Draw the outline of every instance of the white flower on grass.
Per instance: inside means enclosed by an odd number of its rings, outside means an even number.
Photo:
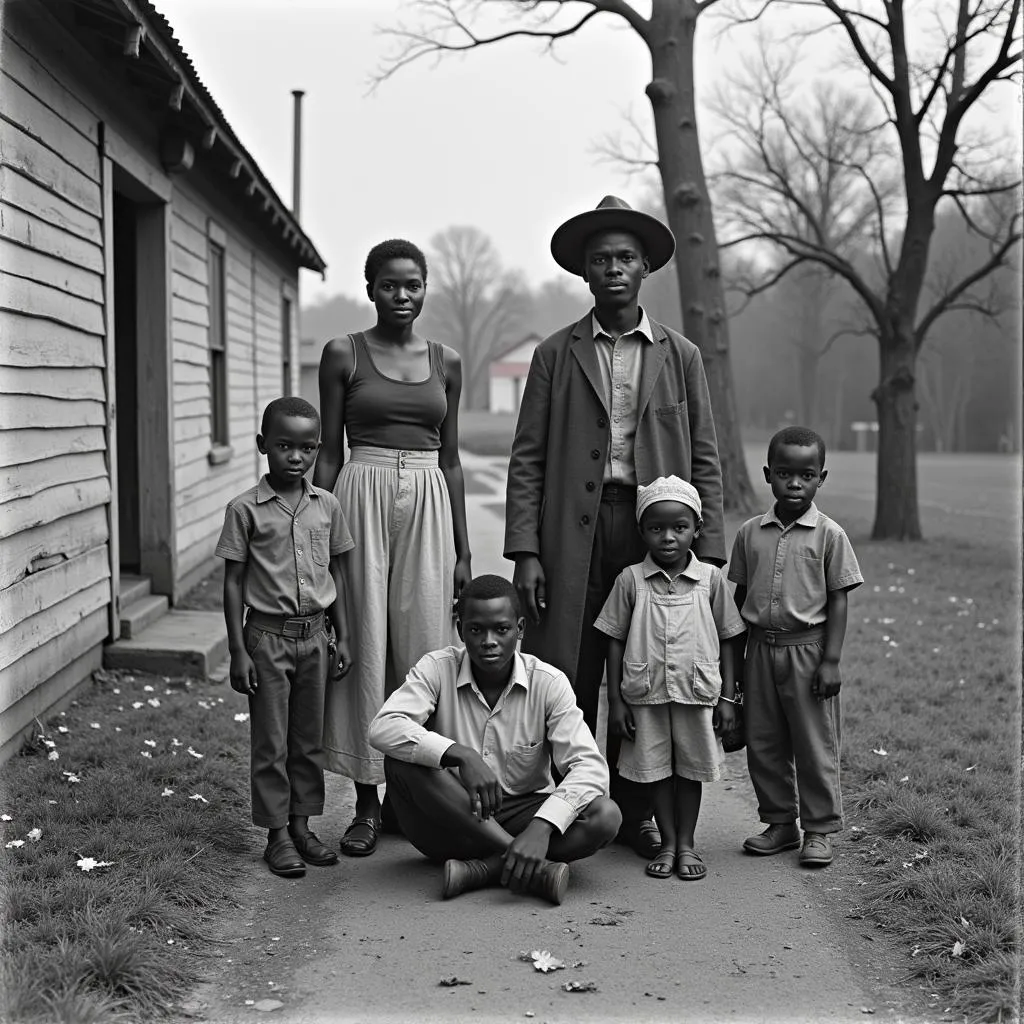
[[[101,726],[99,722],[94,722],[90,723],[90,728],[97,730],[98,730],[102,727]]]
[[[881,747],[877,748],[873,748],[872,752],[880,756],[888,756],[888,751]]]
[[[540,951],[534,950],[530,955],[535,970],[545,973],[555,970],[564,969],[565,965],[564,961],[555,957],[547,950]]]
[[[53,799],[49,799],[51,800],[48,800],[48,804],[53,805],[57,805],[58,801]]]
[[[915,569],[911,568],[906,569],[908,575],[914,575],[915,573]]]
[[[81,778],[76,774],[68,772],[69,773],[65,773],[66,777],[66,781],[71,784],[77,784],[81,782]]]
[[[53,749],[48,752],[47,756],[48,760],[53,761],[58,761],[60,756],[59,753],[56,749]]]
[[[236,713],[234,716],[234,722],[246,722],[249,718],[249,713]]]
[[[974,771],[980,766],[976,763],[969,766],[965,769],[965,773],[966,772]]]
[[[42,738],[41,742],[45,746],[50,749],[56,748],[56,743],[51,739],[46,738]]]
[[[182,746],[182,742],[176,738],[172,738],[171,743],[173,747],[178,747]]]
[[[145,751],[140,751],[141,756],[148,759],[152,759],[152,755],[151,752],[143,750]]]
[[[199,801],[205,803],[210,803],[205,797],[198,793],[193,793],[195,794],[190,795],[189,799],[195,801]]]
[[[148,684],[143,687],[145,693],[146,692],[154,692],[154,687]]]
[[[194,750],[192,746],[187,747],[187,753],[197,759],[202,759],[205,755]]]
[[[150,698],[147,702],[149,705],[155,708],[161,706],[161,701],[157,698]]]
[[[908,776],[904,776],[899,779],[899,783],[904,783],[908,782],[910,777]]]
[[[121,691],[120,692],[120,688],[113,688],[112,693],[116,695],[119,695]]]
[[[13,821],[13,817],[10,814],[4,813],[0,815],[0,821],[8,822]]]
[[[144,706],[143,702],[137,701],[132,703],[133,709],[139,709]]]
[[[58,733],[65,734],[69,732],[68,727],[61,725],[57,726]]]
[[[17,839],[9,841],[5,844],[5,848],[10,849],[14,849],[19,848],[25,845],[24,840]]]
[[[211,709],[211,705],[207,702],[203,700],[197,701],[198,706],[204,709],[209,710]]]
[[[169,797],[174,794],[174,790],[169,787],[165,787],[161,794],[162,797]]]
[[[951,603],[957,603],[958,599],[955,595],[951,595],[947,600]]]
[[[951,950],[951,955],[955,958],[962,957],[966,949],[966,944],[960,940],[956,940]]]
[[[122,731],[121,727],[117,726],[115,726],[115,732],[120,732]]]
[[[43,834],[41,828],[35,827],[26,834],[27,839],[32,842],[37,842],[41,840]]]
[[[89,872],[95,869],[112,866],[114,862],[98,861],[91,857],[83,857],[76,861],[76,866],[85,872]]]
[[[965,917],[961,915],[960,920],[961,925],[965,928],[971,927],[971,924]]]
[[[143,741],[146,746],[152,747],[156,747],[157,744],[155,740],[147,739]]]

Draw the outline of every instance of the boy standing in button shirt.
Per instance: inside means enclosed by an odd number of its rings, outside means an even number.
[[[810,868],[832,863],[831,835],[843,828],[840,780],[840,660],[847,622],[847,593],[864,581],[851,545],[842,527],[817,510],[812,499],[825,480],[825,444],[818,434],[800,426],[780,430],[769,442],[765,479],[776,498],[772,510],[743,524],[736,536],[727,578],[736,584],[735,599],[749,628],[745,668],[745,706],[748,769],[759,803],[759,817],[768,826],[761,834],[747,838],[742,846],[750,854],[771,855],[802,845],[796,817],[804,829],[800,863]]]
[[[308,829],[308,817],[323,813],[324,787],[322,740],[326,680],[344,675],[351,665],[343,607],[342,556],[354,546],[337,498],[304,479],[319,449],[320,417],[313,406],[298,397],[274,399],[265,409],[257,449],[267,457],[268,472],[257,484],[229,502],[216,554],[225,559],[224,607],[230,650],[231,688],[250,697],[252,823],[268,829],[268,843],[263,856],[273,874],[293,878],[305,874],[304,863],[329,866],[339,858]],[[329,641],[326,627],[328,618],[334,630],[334,643]]]

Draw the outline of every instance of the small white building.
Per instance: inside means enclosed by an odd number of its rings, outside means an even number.
[[[488,410],[493,413],[518,413],[527,376],[535,349],[543,339],[537,333],[531,333],[495,357],[490,364]]]

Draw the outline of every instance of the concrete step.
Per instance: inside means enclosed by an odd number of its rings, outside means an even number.
[[[119,581],[120,602],[122,610],[151,593],[151,582],[149,577],[127,574],[120,574]]]
[[[117,641],[107,646],[104,651],[104,665],[109,668],[126,669],[168,676],[188,676],[208,680],[210,672],[222,662],[227,653],[227,635],[223,615],[219,612],[187,611],[171,610],[141,631],[137,636]]]
[[[122,604],[120,624],[121,628],[121,637],[125,639],[136,637],[145,629],[166,613],[169,607],[168,598],[164,595],[147,594],[143,597],[135,600],[129,605]]]

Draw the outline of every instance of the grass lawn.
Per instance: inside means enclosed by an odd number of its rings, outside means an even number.
[[[9,1021],[78,1024],[155,1019],[170,1013],[202,974],[204,959],[212,954],[207,930],[213,914],[229,909],[240,856],[248,853],[248,724],[234,717],[245,712],[245,702],[226,687],[126,673],[98,673],[93,687],[65,712],[40,726],[35,742],[5,765],[0,811],[0,883],[2,890],[0,1017]]]
[[[1020,575],[1017,551],[1008,528],[1005,546],[938,537],[915,545],[867,542],[868,522],[843,522],[854,541],[867,583],[851,597],[850,626],[843,656],[844,796],[849,817],[844,842],[855,841],[859,868],[855,889],[861,899],[850,915],[872,917],[904,948],[912,980],[939,996],[938,1006],[970,1021],[1017,1020],[1020,806]]]

